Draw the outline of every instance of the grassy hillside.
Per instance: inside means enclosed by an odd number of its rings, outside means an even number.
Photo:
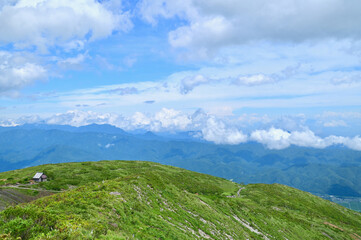
[[[44,189],[61,192],[26,203],[8,208],[0,213],[0,232],[3,238],[13,239],[17,237],[24,239],[185,239],[339,239],[361,239],[361,214],[307,193],[278,184],[267,185],[263,184],[242,185],[216,177],[149,162],[115,161],[68,163],[33,167],[4,173],[0,173],[2,187],[19,183],[25,187],[34,188],[36,192]],[[51,181],[29,186],[24,185],[36,171],[44,171]]]

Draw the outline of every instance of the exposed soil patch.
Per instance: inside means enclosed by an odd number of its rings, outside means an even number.
[[[328,222],[324,222],[324,224],[332,227],[338,229],[342,231],[345,231],[343,229],[335,225]]]

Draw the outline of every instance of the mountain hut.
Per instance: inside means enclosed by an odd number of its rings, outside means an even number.
[[[43,182],[47,181],[47,177],[44,173],[38,172],[34,175],[33,180],[36,182]]]

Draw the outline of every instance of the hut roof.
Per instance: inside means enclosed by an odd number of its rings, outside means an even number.
[[[42,173],[37,172],[34,176],[33,178],[37,179],[42,178],[40,177],[44,174]]]

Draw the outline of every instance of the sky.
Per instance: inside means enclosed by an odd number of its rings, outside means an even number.
[[[182,131],[193,132],[194,137],[220,144],[237,144],[250,141],[259,142],[272,149],[281,149],[293,145],[321,148],[338,145],[361,151],[361,36],[361,2],[357,0],[206,0],[148,0],[130,1],[122,0],[1,0],[0,5],[0,126],[11,126],[28,123],[66,124],[80,126],[93,123],[114,125],[129,131],[139,130],[174,133]]]

